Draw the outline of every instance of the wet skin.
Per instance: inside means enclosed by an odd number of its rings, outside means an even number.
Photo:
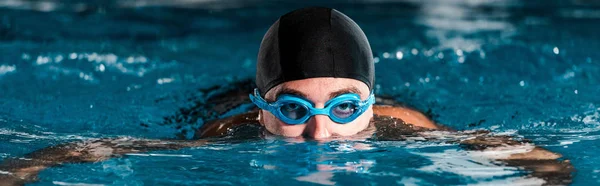
[[[321,139],[328,138],[332,136],[350,136],[366,129],[370,121],[374,114],[392,116],[409,122],[416,126],[433,129],[437,128],[433,122],[418,112],[400,107],[370,106],[367,111],[353,121],[345,124],[339,124],[332,121],[328,116],[322,115],[316,115],[310,118],[305,124],[295,125],[290,125],[280,120],[271,113],[265,110],[259,110],[259,121],[270,133],[287,137],[297,137],[301,136],[316,139]],[[361,100],[366,100],[371,92],[368,86],[364,83],[357,80],[345,78],[322,77],[318,78],[311,78],[286,82],[278,85],[267,92],[265,96],[266,100],[271,102],[276,100],[279,95],[286,94],[291,94],[305,98],[313,103],[316,108],[323,108],[325,103],[336,96],[347,93],[357,93],[361,98]]]

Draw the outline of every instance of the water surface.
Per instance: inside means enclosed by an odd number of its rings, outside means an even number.
[[[393,97],[432,115],[435,121],[460,130],[484,129],[530,139],[537,145],[562,154],[576,167],[573,185],[599,185],[600,121],[600,65],[600,4],[594,1],[577,0],[569,1],[396,1],[376,0],[316,2],[246,1],[42,1],[11,0],[0,2],[0,158],[17,157],[41,148],[73,141],[108,137],[163,138],[191,137],[191,131],[203,124],[205,120],[167,119],[179,114],[180,109],[191,108],[204,97],[197,90],[252,78],[257,51],[263,34],[280,15],[297,8],[315,5],[336,8],[355,20],[365,32],[373,49],[376,65],[376,93]],[[529,183],[537,185],[539,180],[523,178],[525,171],[513,167],[499,166],[484,160],[478,160],[455,144],[415,141],[367,141],[297,142],[277,138],[242,142],[227,142],[183,150],[153,152],[142,155],[130,155],[98,163],[70,164],[45,170],[34,185],[96,184],[113,185],[151,185],[192,184],[237,185],[241,184],[272,185],[283,183],[294,185],[321,184],[363,185],[370,184],[441,185]]]

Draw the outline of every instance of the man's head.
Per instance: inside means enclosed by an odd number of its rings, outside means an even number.
[[[336,100],[341,100],[355,96],[354,105],[368,103],[369,98],[372,91],[374,78],[374,66],[372,60],[372,53],[367,38],[357,24],[343,14],[335,10],[327,8],[304,8],[285,14],[273,24],[263,38],[258,57],[256,79],[259,95],[271,103],[280,99],[282,95],[289,95],[303,99],[310,103],[315,110],[324,108],[329,102],[333,110],[329,115],[318,114],[312,116],[303,123],[293,124],[284,122],[273,113],[266,110],[260,110],[260,122],[272,133],[289,137],[304,136],[316,138],[324,138],[334,135],[346,136],[356,134],[366,128],[373,114],[370,104],[364,107],[356,117],[350,117],[351,121],[335,122],[341,120],[337,116],[347,111],[357,111],[358,107],[349,108],[343,101],[336,105]],[[339,98],[332,101],[332,98]]]

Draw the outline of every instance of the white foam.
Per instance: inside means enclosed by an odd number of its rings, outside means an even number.
[[[77,135],[61,135],[53,133],[43,132],[42,133],[46,135],[39,135],[16,131],[12,129],[4,128],[0,128],[0,135],[15,136],[23,138],[32,139],[52,139],[57,140],[68,139],[72,139],[83,140],[90,139],[90,137],[88,137]],[[86,135],[92,135],[95,133],[90,133]]]
[[[600,116],[600,108],[596,108],[595,110],[591,110],[586,112],[581,115],[580,114],[576,114],[570,117],[571,121],[578,122],[583,122],[584,124],[591,125],[596,125],[600,126],[600,120],[599,122]],[[593,107],[593,105],[589,106],[592,107]]]
[[[63,54],[47,53],[32,57],[24,53],[22,59],[27,60],[32,59],[35,66],[49,66],[48,70],[53,71],[67,75],[75,75],[86,81],[96,82],[94,74],[97,73],[104,73],[110,70],[122,73],[128,75],[142,77],[146,74],[157,69],[168,68],[177,63],[174,60],[166,63],[154,64],[148,64],[150,61],[147,57],[142,55],[132,56],[118,56],[112,53],[101,53],[91,52],[73,53],[75,52]],[[71,63],[74,62],[85,62],[92,63],[95,67],[93,71],[85,71],[77,69],[68,68],[58,65],[61,63]],[[6,69],[9,70],[14,71],[14,66],[7,66]],[[0,67],[0,72],[2,71]]]
[[[16,71],[16,66],[14,65],[0,65],[0,76]]]
[[[582,140],[572,139],[568,139],[566,140],[560,140],[560,144],[561,146],[564,145],[568,145],[572,144],[576,142],[580,142]]]
[[[131,153],[129,153],[125,155],[136,156],[142,156],[147,157],[151,156],[156,157],[181,157],[185,158],[192,157],[192,155],[175,154],[151,154],[153,153],[147,154]]]
[[[542,185],[546,182],[544,180],[539,178],[533,177],[516,177],[514,178],[509,178],[500,180],[486,181],[481,182],[474,184],[467,184],[470,186],[495,186],[499,185],[524,186],[535,186]]]
[[[396,182],[399,185],[411,186],[415,186],[424,185],[423,182],[423,180],[417,178],[411,177],[403,177],[401,180]]]
[[[600,111],[599,113],[597,109],[597,111],[592,113],[588,113],[586,116],[581,119],[582,122],[589,125],[600,125],[600,122],[598,120],[600,117]]]
[[[56,185],[73,186],[104,186],[104,184],[99,184],[83,183],[76,183],[66,182],[56,181],[51,182]]]
[[[159,78],[157,81],[158,84],[167,84],[172,82],[176,79],[172,78]]]
[[[10,142],[15,143],[29,143],[35,140],[32,139],[26,140],[15,139],[11,139]]]
[[[472,153],[475,151],[459,151],[455,149],[450,149],[440,153],[415,153],[429,158],[432,162],[432,165],[421,167],[418,170],[430,173],[436,173],[449,172],[468,177],[479,179],[484,179],[493,178],[499,176],[508,176],[517,173],[518,168],[499,165],[494,164],[492,160],[484,156]]]
[[[33,134],[26,133],[24,132],[20,132],[5,128],[0,128],[0,135],[11,135],[25,138],[36,139],[47,139],[50,137],[46,136],[41,136]]]

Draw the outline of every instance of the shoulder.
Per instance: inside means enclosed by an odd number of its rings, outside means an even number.
[[[240,114],[225,118],[211,121],[203,125],[203,126],[196,130],[194,137],[196,139],[214,137],[224,136],[229,134],[231,129],[244,125],[260,126],[258,119],[258,111],[251,111],[243,114]]]
[[[438,125],[422,113],[416,110],[405,107],[400,106],[382,105],[373,105],[373,113],[376,115],[385,116],[389,116],[395,118],[400,119],[409,124],[420,127],[431,129],[439,129]]]

